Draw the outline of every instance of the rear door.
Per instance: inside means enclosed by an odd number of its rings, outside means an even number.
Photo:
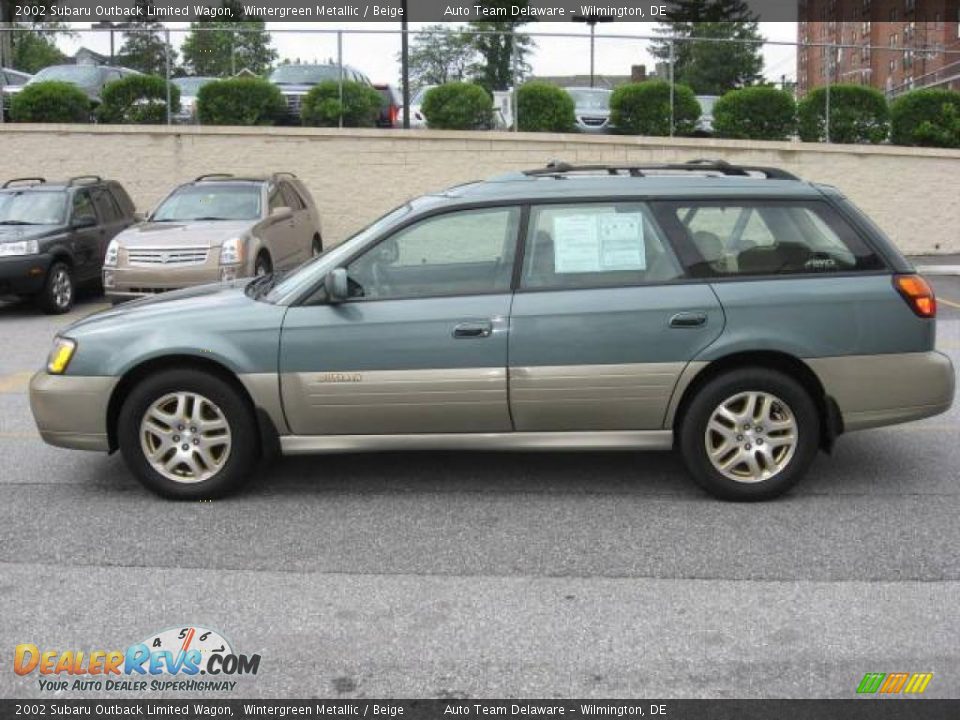
[[[95,207],[90,190],[85,188],[76,191],[73,196],[71,211],[71,247],[76,263],[75,269],[78,280],[85,280],[99,276],[103,257],[105,229]]]
[[[679,377],[689,360],[720,335],[724,322],[722,308],[708,284],[686,280],[681,266],[645,204],[634,202],[601,202],[532,206],[527,230],[520,284],[512,306],[509,357],[510,408],[517,431],[661,430],[669,402]]]
[[[98,265],[98,271],[104,258],[107,246],[112,239],[129,224],[117,201],[106,187],[97,187],[90,190],[92,199],[100,222]]]
[[[293,213],[293,231],[291,235],[292,245],[290,249],[291,253],[288,262],[292,264],[299,264],[310,257],[314,230],[307,205],[290,182],[282,181],[280,187],[284,201]]]
[[[272,213],[280,208],[288,207],[288,200],[281,191],[280,184],[272,184],[268,189],[268,211],[270,215],[265,222],[263,234],[275,269],[283,269],[295,263],[295,255],[298,242],[295,213],[287,217],[273,217]]]
[[[516,206],[456,211],[419,220],[380,241],[347,264],[351,299],[335,306],[320,301],[290,308],[285,316],[280,353],[281,389],[286,416],[294,435],[510,432],[506,375],[511,280],[520,212]]]

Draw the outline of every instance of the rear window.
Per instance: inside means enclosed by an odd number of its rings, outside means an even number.
[[[693,251],[698,276],[721,276],[803,274],[878,270],[884,267],[882,261],[838,213],[822,202],[758,201],[704,201],[665,203],[670,224],[683,230],[688,248]]]

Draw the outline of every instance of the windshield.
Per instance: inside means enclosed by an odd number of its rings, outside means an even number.
[[[276,84],[315,84],[325,80],[338,79],[340,70],[334,65],[287,65],[276,68],[270,76],[270,81]]]
[[[65,207],[65,192],[36,191],[0,193],[0,225],[57,225],[63,222]]]
[[[358,247],[374,237],[411,211],[412,207],[410,203],[406,203],[389,212],[339,245],[308,261],[286,275],[274,279],[274,284],[264,287],[270,291],[265,298],[267,302],[276,302],[283,297],[301,292],[319,281],[326,273],[335,268]]]
[[[261,214],[261,204],[260,189],[258,185],[229,183],[213,183],[203,182],[181,188],[176,191],[161,204],[150,218],[151,222],[184,222],[206,220],[248,220],[259,219]]]
[[[100,77],[100,70],[96,67],[79,65],[50,66],[42,70],[33,78],[32,82],[47,81],[53,80],[62,81],[84,86],[92,86],[98,84]]]
[[[182,95],[189,96],[195,96],[202,86],[214,80],[213,78],[200,78],[192,77],[190,78],[179,78],[172,81],[180,90]]]
[[[607,90],[595,89],[567,88],[568,94],[572,97],[577,108],[596,110],[608,110],[610,100],[611,92]]]

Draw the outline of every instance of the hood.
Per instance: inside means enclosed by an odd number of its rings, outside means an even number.
[[[606,118],[610,116],[610,112],[609,108],[597,108],[581,107],[579,106],[575,108],[575,113],[577,117],[601,117]]]
[[[190,317],[190,313],[202,309],[204,313],[216,312],[218,308],[225,310],[231,310],[256,301],[246,296],[244,289],[251,279],[245,278],[226,283],[215,283],[162,293],[121,304],[86,317],[61,330],[58,334],[70,337],[72,332],[94,330],[111,324],[145,320],[170,315],[181,317]]]
[[[315,87],[318,83],[313,84],[287,84],[277,85],[281,93],[285,95],[297,95],[306,94]]]
[[[0,225],[0,243],[11,242],[17,242],[25,240],[39,239],[58,234],[63,232],[64,228],[59,225]]]
[[[155,247],[160,248],[200,246],[212,247],[221,245],[224,241],[247,233],[258,220],[243,220],[239,221],[152,222],[140,223],[121,232],[116,239],[122,246],[142,248]]]

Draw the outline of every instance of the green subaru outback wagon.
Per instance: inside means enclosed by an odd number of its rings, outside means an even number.
[[[174,292],[93,315],[65,329],[55,340],[47,367],[31,380],[31,407],[44,440],[61,447],[121,452],[132,471],[152,490],[171,498],[205,498],[231,491],[276,449],[289,454],[415,449],[518,450],[678,449],[694,479],[717,497],[739,500],[772,499],[801,479],[816,455],[844,432],[915,420],[947,411],[953,401],[955,374],[948,357],[934,350],[936,302],[930,288],[878,228],[834,188],[803,181],[781,170],[696,161],[675,166],[575,166],[561,164],[460,186],[410,201],[392,211],[347,241],[290,273]]]

